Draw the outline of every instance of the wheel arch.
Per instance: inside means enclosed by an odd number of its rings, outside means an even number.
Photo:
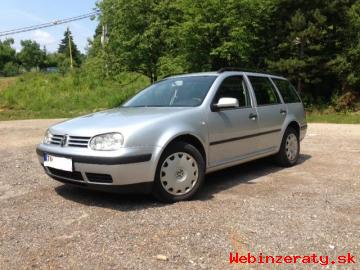
[[[291,118],[284,122],[282,127],[281,136],[280,135],[279,140],[277,146],[277,151],[279,151],[281,146],[281,143],[285,134],[286,130],[290,127],[294,128],[296,131],[299,139],[300,137],[300,125],[296,120],[295,118],[291,117]]]
[[[161,156],[165,150],[166,149],[172,144],[176,142],[185,142],[190,144],[194,146],[200,153],[204,159],[205,164],[207,164],[207,153],[204,142],[197,136],[193,134],[189,133],[182,133],[184,134],[179,134],[169,139],[165,145],[164,145],[160,155]]]
[[[203,143],[201,139],[195,135],[188,133],[175,135],[168,140],[166,144],[163,145],[158,159],[156,173],[154,179],[153,194],[160,200],[168,202],[174,202],[189,198],[193,196],[197,191],[200,187],[204,179],[206,168],[206,164],[201,162],[198,166],[197,174],[194,173],[198,180],[194,183],[195,180],[186,176],[186,181],[190,185],[181,186],[176,189],[177,187],[176,183],[174,186],[170,185],[172,181],[171,178],[162,179],[161,177],[166,175],[163,170],[161,161],[169,157],[163,153],[167,153],[176,149],[176,151],[181,151],[182,147],[181,146],[185,147],[187,143],[192,145],[193,147],[187,147],[185,151],[189,151],[194,154],[193,158],[199,159],[199,153],[195,153],[193,148],[194,147],[199,151],[201,156],[204,158],[204,162],[206,161],[206,151]],[[175,197],[174,191],[177,194],[182,191],[186,193],[178,195],[181,197]],[[168,149],[174,145],[176,148]],[[194,163],[192,166],[195,167]],[[179,146],[179,141],[181,143]]]
[[[300,126],[298,122],[294,120],[292,120],[287,126],[285,130],[289,128],[290,127],[294,128],[296,130],[298,138],[300,138]]]

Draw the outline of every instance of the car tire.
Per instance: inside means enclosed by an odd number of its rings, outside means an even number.
[[[298,134],[294,128],[290,127],[288,127],[284,134],[281,144],[280,150],[279,151],[275,156],[277,164],[283,167],[289,167],[293,166],[298,162],[300,150],[300,145],[299,138]]]
[[[157,166],[153,189],[153,195],[159,200],[163,202],[172,203],[190,199],[195,195],[203,183],[205,175],[205,162],[203,157],[196,147],[186,142],[175,142],[167,147],[161,156],[161,157]]]

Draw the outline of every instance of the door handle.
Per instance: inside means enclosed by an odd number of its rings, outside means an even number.
[[[281,109],[280,112],[280,114],[285,115],[287,114],[287,111],[283,109]]]
[[[254,122],[258,117],[258,115],[254,113],[252,113],[249,115],[249,119],[253,120]]]

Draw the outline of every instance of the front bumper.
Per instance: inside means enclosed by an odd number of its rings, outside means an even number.
[[[124,188],[134,185],[139,186],[148,184],[152,184],[155,174],[158,156],[160,155],[161,147],[143,147],[123,149],[118,152],[109,152],[93,151],[89,149],[80,149],[68,147],[62,147],[51,145],[39,144],[36,150],[39,161],[44,168],[46,173],[51,177],[62,182],[98,189],[109,189],[123,186]],[[44,166],[44,154],[48,154],[61,157],[71,158],[73,162],[73,172],[68,172],[50,168]]]

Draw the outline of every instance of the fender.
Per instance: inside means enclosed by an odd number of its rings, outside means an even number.
[[[201,129],[197,130],[188,126],[179,126],[174,129],[174,128],[168,130],[162,133],[156,144],[160,147],[161,147],[161,150],[156,157],[156,162],[159,162],[159,160],[163,152],[169,144],[181,136],[187,135],[195,137],[202,145],[205,151],[206,156],[208,156],[208,140],[207,131],[208,133],[207,125],[202,125],[201,123]]]

